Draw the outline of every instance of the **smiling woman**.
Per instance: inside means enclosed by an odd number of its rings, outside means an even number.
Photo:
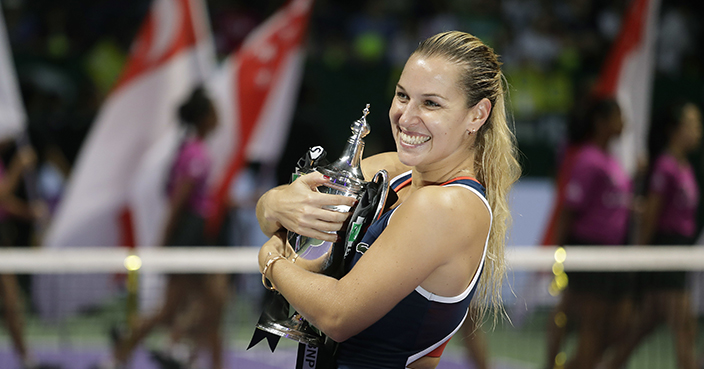
[[[438,158],[454,156],[460,161],[467,160],[465,167],[471,169],[472,158],[466,155],[474,141],[472,134],[485,123],[491,108],[491,103],[485,98],[468,109],[461,86],[456,83],[462,71],[459,65],[448,63],[445,58],[434,56],[423,56],[416,54],[409,59],[397,85],[396,92],[389,114],[400,160],[403,164],[411,166],[422,165],[423,162],[436,162]]]
[[[467,318],[469,306],[474,294],[478,312],[483,315],[492,306],[496,315],[501,311],[499,290],[505,270],[504,253],[505,233],[509,217],[506,194],[520,175],[514,138],[508,126],[504,109],[503,77],[496,54],[474,36],[460,32],[445,32],[423,41],[407,62],[398,82],[388,116],[398,152],[379,154],[364,160],[362,166],[366,179],[383,168],[389,172],[398,201],[369,227],[361,242],[369,247],[358,248],[347,274],[339,280],[306,270],[296,263],[283,231],[287,229],[302,235],[334,241],[334,232],[341,228],[348,214],[327,210],[330,205],[354,205],[353,200],[347,197],[318,193],[315,189],[326,181],[317,171],[301,177],[292,183],[269,191],[258,201],[257,212],[262,230],[272,238],[262,248],[259,255],[260,270],[301,315],[335,341],[340,342],[336,357],[338,368],[432,368],[436,366],[444,346]]]

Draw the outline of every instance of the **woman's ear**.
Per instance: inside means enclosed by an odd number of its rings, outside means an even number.
[[[485,123],[489,116],[492,108],[491,103],[487,98],[482,98],[475,106],[470,109],[469,116],[469,122],[468,131],[475,132]]]

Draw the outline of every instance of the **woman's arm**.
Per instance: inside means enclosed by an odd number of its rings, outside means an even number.
[[[35,165],[37,159],[34,150],[27,146],[19,149],[13,157],[7,170],[3,178],[0,178],[0,206],[8,213],[16,217],[24,219],[33,219],[39,216],[39,206],[33,206],[15,195],[15,191],[21,183],[22,177],[24,173]]]
[[[378,320],[419,285],[437,294],[447,296],[457,295],[466,289],[480,262],[489,228],[490,216],[483,202],[474,195],[466,196],[467,189],[430,187],[421,189],[409,197],[394,214],[390,222],[373,246],[368,249],[349,273],[339,280],[323,275],[309,272],[284,259],[278,259],[269,266],[266,276],[298,312],[333,339],[340,342],[358,333]],[[259,256],[260,270],[268,261],[284,252],[285,238],[275,236],[261,248]]]
[[[185,211],[191,194],[194,190],[196,181],[192,178],[185,178],[176,184],[170,197],[169,207],[166,224],[162,234],[160,245],[166,246],[169,239],[175,230],[179,219]]]
[[[282,228],[293,231],[301,235],[311,237],[322,240],[334,242],[337,238],[336,231],[340,230],[349,214],[325,208],[330,206],[341,205],[353,206],[356,202],[354,198],[345,196],[320,193],[316,188],[328,182],[327,178],[318,172],[314,172],[299,177],[291,184],[279,186],[266,192],[257,202],[256,213],[260,226],[265,235],[270,237]]]
[[[289,185],[281,185],[267,191],[257,200],[256,209],[256,216],[262,232],[268,237],[271,237],[284,228],[275,213],[276,207],[277,206],[276,201],[272,197],[276,196],[276,192],[286,189]]]
[[[290,184],[279,186],[268,191],[258,199],[256,210],[257,219],[264,234],[270,237],[283,228],[293,231],[301,235],[327,241],[335,242],[337,236],[333,233],[341,229],[349,214],[335,211],[325,208],[329,206],[342,205],[353,206],[357,200],[344,196],[319,193],[316,188],[327,183],[328,179],[317,171],[300,177]],[[410,169],[399,162],[395,153],[383,153],[364,159],[361,166],[366,180],[370,180],[379,169],[386,169],[392,177]]]
[[[640,225],[637,235],[636,244],[641,245],[647,245],[651,244],[656,229],[658,217],[662,208],[662,197],[659,193],[650,192],[646,198],[645,204],[641,218]]]
[[[349,213],[341,213],[324,208],[328,206],[342,205],[353,206],[356,201],[350,197],[318,193],[316,188],[328,182],[327,178],[318,172],[314,172],[295,179],[293,183],[276,187],[263,194],[257,202],[256,213],[261,229],[266,236],[271,237],[282,228],[293,231],[301,235],[331,242],[336,241],[336,235],[329,233],[340,230]],[[364,159],[361,165],[365,179],[370,180],[379,169],[388,169],[390,176],[399,174],[401,169],[408,168],[399,163],[395,153],[387,153],[377,155]]]
[[[36,155],[33,149],[29,147],[24,147],[19,149],[12,159],[8,168],[0,182],[0,198],[3,198],[7,196],[12,196],[14,192],[21,182],[22,176],[24,172],[35,165],[36,161]]]

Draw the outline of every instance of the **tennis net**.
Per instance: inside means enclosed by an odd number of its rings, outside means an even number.
[[[222,276],[228,290],[221,326],[223,336],[225,368],[295,368],[295,342],[283,338],[274,354],[263,343],[245,351],[261,309],[264,291],[256,262],[257,247],[204,248],[150,248],[138,249],[96,247],[57,249],[23,248],[0,249],[0,274],[15,275],[20,287],[21,312],[11,319],[23,318],[24,338],[29,351],[37,361],[68,369],[88,369],[110,357],[112,342],[111,332],[121,332],[138,315],[147,316],[156,312],[163,301],[167,275],[190,275],[197,273]],[[483,355],[472,352],[466,342],[484,339],[487,346],[482,350],[491,368],[511,369],[560,367],[576,352],[578,332],[553,312],[569,282],[568,274],[579,271],[637,273],[647,271],[686,271],[691,310],[700,324],[704,315],[704,247],[531,247],[525,246],[508,249],[509,271],[504,296],[505,308],[509,319],[502,319],[495,326],[489,321],[472,334],[462,331],[452,339],[438,367],[442,369],[479,368],[473,357]],[[673,335],[665,325],[660,325],[638,346],[629,359],[626,368],[653,369],[677,368],[677,352]],[[167,367],[161,354],[187,351],[186,344],[174,344],[173,327],[155,329],[134,351],[129,368],[156,369]],[[0,330],[0,368],[21,368],[7,323]],[[550,328],[554,324],[565,326],[565,337],[557,349],[558,355],[554,358],[547,354]],[[208,355],[200,354],[197,368],[209,368]],[[704,343],[704,336],[699,332],[695,342],[699,354]]]

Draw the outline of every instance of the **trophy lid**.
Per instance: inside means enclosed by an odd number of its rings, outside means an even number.
[[[365,137],[370,133],[370,127],[366,120],[366,116],[369,114],[369,110],[370,104],[366,104],[366,106],[363,110],[363,116],[359,119],[353,122],[350,128],[352,132],[352,135],[349,140],[353,140],[355,141],[360,140]]]
[[[350,127],[352,134],[348,139],[340,158],[334,162],[322,168],[326,175],[333,177],[329,174],[334,174],[335,177],[345,177],[345,182],[350,181],[360,185],[364,182],[364,178],[360,164],[365,142],[362,139],[370,133],[370,127],[365,118],[369,113],[370,104],[366,104],[361,118],[353,122]]]

